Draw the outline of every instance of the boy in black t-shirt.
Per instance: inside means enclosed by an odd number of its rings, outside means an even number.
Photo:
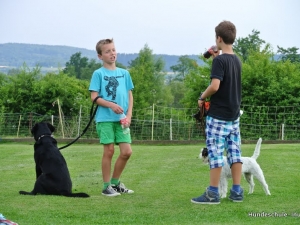
[[[229,199],[235,202],[243,202],[243,190],[240,186],[242,167],[240,146],[241,144],[239,122],[241,99],[241,62],[238,57],[234,54],[232,46],[236,37],[236,29],[234,24],[229,21],[223,21],[215,28],[216,38],[216,43],[218,50],[216,53],[210,50],[213,58],[211,74],[211,83],[207,88],[200,96],[198,100],[199,107],[201,107],[205,99],[210,97],[210,108],[206,120],[206,145],[208,149],[208,153],[210,168],[210,185],[202,195],[191,200],[193,203],[202,204],[219,204],[220,200],[218,188],[223,162],[223,154],[225,147],[227,150],[227,158],[228,162],[231,166],[231,170],[233,181],[233,185],[230,191]],[[219,56],[219,50],[222,50],[222,54]]]

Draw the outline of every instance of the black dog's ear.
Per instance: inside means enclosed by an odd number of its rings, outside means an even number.
[[[47,125],[51,132],[52,133],[55,131],[55,127],[49,123],[47,123]]]
[[[205,146],[205,148],[203,148],[202,153],[202,157],[207,157],[208,155],[208,150]]]
[[[36,124],[32,127],[31,132],[31,134],[35,134],[34,133],[37,128],[37,124]]]

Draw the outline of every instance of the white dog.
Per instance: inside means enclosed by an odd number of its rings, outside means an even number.
[[[271,195],[264,177],[263,172],[256,160],[258,157],[260,153],[260,149],[262,140],[263,139],[259,138],[253,155],[252,157],[241,157],[243,163],[242,168],[242,173],[243,173],[246,180],[249,184],[249,194],[252,194],[254,190],[254,186],[253,175],[261,183],[266,194],[267,195]],[[225,198],[227,193],[227,188],[228,184],[227,179],[232,178],[231,174],[231,170],[228,164],[226,156],[223,156],[224,163],[224,167],[222,169],[219,186],[219,190],[220,196],[221,198]],[[208,164],[209,159],[208,158],[208,152],[207,148],[202,148],[198,157],[202,159],[205,164]]]

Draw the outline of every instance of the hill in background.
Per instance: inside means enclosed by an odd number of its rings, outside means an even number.
[[[34,67],[38,64],[45,71],[52,69],[64,68],[65,64],[69,61],[71,56],[77,52],[81,52],[81,57],[86,57],[90,59],[94,59],[98,60],[95,50],[90,50],[82,48],[73,47],[67,46],[60,46],[44,45],[32,44],[10,43],[5,44],[0,44],[0,72],[6,72],[10,69],[14,68],[18,68],[25,63],[29,67]],[[165,71],[171,71],[170,67],[174,65],[178,64],[178,60],[180,56],[174,55],[160,54],[158,55],[153,55],[156,57],[162,57],[165,63]],[[138,55],[138,53],[130,54],[122,53],[118,53],[117,61],[127,67],[131,61],[135,59]],[[200,66],[204,62],[198,58],[198,55],[187,55],[192,59],[196,60]]]

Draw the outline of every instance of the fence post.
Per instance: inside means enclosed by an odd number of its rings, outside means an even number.
[[[57,99],[58,106],[59,112],[59,116],[60,120],[61,128],[63,138],[64,140],[64,131],[62,117],[61,109],[59,101],[59,99]]]
[[[281,139],[284,140],[284,124],[282,124],[282,130],[281,128],[282,132]]]
[[[19,120],[18,128],[17,133],[17,137],[19,137],[20,124],[22,116],[23,115],[20,115]]]
[[[80,105],[79,115],[78,124],[78,137],[80,134],[80,127],[81,119],[81,115],[82,105]]]
[[[172,118],[170,118],[170,139],[172,142]]]
[[[153,138],[154,134],[153,136],[154,130],[154,105],[153,103],[152,110],[152,129],[151,136],[151,140],[153,140]]]

